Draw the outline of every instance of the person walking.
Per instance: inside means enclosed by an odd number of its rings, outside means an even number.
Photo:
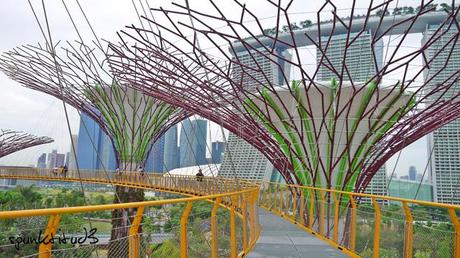
[[[202,171],[202,169],[199,169],[197,174],[196,175],[197,180],[198,182],[202,182],[203,180],[204,175]]]
[[[67,165],[64,165],[62,168],[63,177],[66,178],[66,177],[68,170]]]

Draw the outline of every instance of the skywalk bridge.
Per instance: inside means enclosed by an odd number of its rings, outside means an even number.
[[[300,230],[287,238],[294,239],[293,248],[304,247],[303,251],[297,250],[300,256],[307,254],[318,257],[318,253],[324,253],[325,257],[337,257],[344,254],[353,257],[460,257],[460,225],[458,217],[460,206],[356,193],[293,185],[285,185],[266,182],[254,182],[214,177],[206,177],[199,181],[193,176],[178,176],[147,174],[132,172],[117,173],[100,171],[70,171],[64,174],[44,169],[1,169],[0,178],[47,181],[78,182],[107,185],[108,184],[176,194],[185,197],[164,200],[46,209],[8,211],[0,212],[0,220],[6,223],[19,220],[21,225],[31,225],[23,232],[36,232],[41,229],[44,236],[57,234],[68,226],[61,223],[63,217],[73,214],[89,214],[101,211],[111,211],[115,209],[135,209],[137,213],[129,226],[129,236],[108,241],[116,244],[120,257],[145,257],[151,255],[149,246],[153,243],[163,242],[140,230],[153,222],[149,216],[151,208],[175,205],[182,207],[179,226],[175,229],[174,243],[178,245],[181,257],[194,257],[191,242],[197,241],[191,237],[192,230],[188,222],[195,215],[192,211],[193,206],[200,202],[209,202],[212,208],[199,223],[204,228],[201,232],[209,246],[209,257],[245,257],[254,249],[254,255],[249,257],[276,257],[276,253],[264,254],[264,248],[275,236],[271,230],[264,236],[264,223],[269,230],[277,223],[284,228],[289,228],[282,223],[289,222]],[[27,257],[104,257],[104,252],[98,249],[98,245],[76,245],[65,248],[52,243],[41,243]],[[330,246],[313,250],[319,243],[310,241],[313,236]],[[15,247],[6,239],[2,239],[0,251]],[[265,209],[261,228],[259,220],[259,208]],[[283,228],[276,229],[280,238],[279,245],[283,242]],[[388,237],[396,238],[397,245]],[[228,224],[221,218],[228,217]],[[262,240],[259,247],[258,242],[260,236]],[[298,232],[303,232],[304,240]]]

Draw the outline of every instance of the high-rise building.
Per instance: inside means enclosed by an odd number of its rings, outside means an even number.
[[[215,141],[217,142],[212,142],[211,161],[212,163],[217,164],[222,162],[222,158],[224,153],[225,147],[225,143],[223,142]]]
[[[376,70],[373,52],[374,52],[378,67],[382,66],[383,58],[383,42],[381,39],[372,46],[372,35],[370,30],[361,34],[351,45],[346,48],[346,54],[345,63],[347,66],[351,79],[355,82],[363,82],[375,75]],[[330,62],[329,66],[335,67],[337,69],[341,69],[344,57],[348,34],[340,34],[332,36],[325,54],[328,58],[327,62],[323,57],[322,63],[326,63]],[[329,81],[337,76],[331,69],[324,65],[320,65],[317,80],[324,81]],[[323,54],[321,50],[317,49],[317,63],[319,64]],[[322,42],[327,42],[329,36],[320,38]],[[355,37],[357,33],[352,33],[349,37]]]
[[[82,113],[80,124],[77,148],[77,160],[79,169],[88,170],[116,170],[116,158],[112,143],[109,137],[104,132],[97,123],[88,116]]]
[[[409,174],[409,180],[414,181],[416,181],[417,177],[417,171],[415,167],[414,166],[410,166],[409,169],[408,176]]]
[[[164,153],[165,139],[165,135],[163,135],[155,142],[149,152],[147,160],[146,159],[145,171],[149,172],[162,173],[164,172]]]
[[[260,180],[265,179],[270,180],[275,171],[273,166],[263,154],[243,139],[232,133],[230,133],[228,137],[223,159],[222,164],[219,170],[219,175],[224,176]],[[265,57],[270,55],[269,51],[259,48],[260,53],[253,51],[249,52],[245,51],[236,53],[238,59],[241,64],[245,65],[244,69],[237,65],[232,69],[232,77],[236,80],[243,78],[243,85],[250,89],[255,89],[265,83],[277,86],[287,84],[284,80],[283,74],[290,75],[290,64],[281,59],[274,59],[277,57],[272,56],[271,60]],[[291,58],[289,51],[286,51],[286,48],[275,48],[276,54],[282,56],[287,59]],[[257,69],[262,66],[263,73],[256,72],[246,67]],[[289,81],[289,77],[285,79]]]
[[[274,169],[273,165],[265,157],[265,156],[254,147],[235,135],[231,133],[228,138],[224,156],[218,175],[223,177],[248,179],[253,180],[259,180],[266,179],[270,180]]]
[[[182,123],[180,138],[180,167],[185,167],[189,166],[202,165],[206,164],[206,147],[207,125],[207,120],[199,119],[194,120],[186,119]]]
[[[347,51],[345,61],[351,79],[355,82],[364,82],[371,78],[375,74],[376,70],[375,62],[377,62],[377,67],[381,67],[383,60],[383,41],[381,40],[372,45],[372,35],[370,30],[362,34],[345,50]],[[345,48],[348,35],[346,34],[340,34],[336,35],[333,35],[329,43],[326,53],[329,61],[323,60],[322,63],[329,62],[337,69],[341,68],[343,63]],[[387,178],[385,165],[383,165],[376,173],[367,187],[365,191],[367,193],[381,195],[387,195]],[[319,81],[329,81],[337,77],[331,69],[321,64],[317,78]],[[317,48],[317,63],[319,63],[324,54]],[[327,41],[330,37],[322,37],[321,40],[323,42]],[[349,36],[353,37],[358,34],[353,33]],[[375,60],[373,54],[375,54]]]
[[[39,157],[37,161],[37,168],[45,168],[47,167],[46,158],[46,153],[42,153]]]
[[[386,172],[386,167],[384,164],[376,173],[365,190],[365,193],[371,194],[382,195],[387,195],[388,191],[387,190],[388,182],[388,178]]]
[[[78,135],[72,135],[72,140],[70,149],[70,153],[68,155],[68,163],[67,165],[69,170],[73,170],[77,169],[76,159],[75,154],[77,153],[78,143]],[[72,142],[74,145],[74,147],[72,147]],[[74,151],[75,148],[75,153]]]
[[[432,179],[434,196],[434,201],[444,203],[460,204],[460,120],[456,120],[433,132],[428,138],[428,153],[432,153],[429,163],[430,174]],[[426,81],[430,80],[429,84],[434,85],[451,83],[451,75],[460,68],[460,50],[458,42],[452,39],[456,37],[458,32],[456,28],[449,29],[446,27],[438,31],[439,39],[433,42],[425,52],[426,59],[431,61],[429,69],[425,70],[424,76]],[[439,28],[439,25],[428,25],[424,33],[423,42],[431,38]],[[455,94],[458,94],[460,84],[457,81],[452,87],[443,97],[450,98]],[[439,93],[432,96],[433,100],[439,97]],[[447,47],[442,50],[445,45]],[[453,51],[450,50],[454,47]]]
[[[65,154],[63,154],[57,153],[57,150],[51,150],[53,151],[46,156],[48,156],[47,163],[47,168],[51,168],[50,169],[58,167],[64,166],[65,162]]]
[[[70,152],[67,152],[65,156],[65,163],[64,161],[65,166],[69,167]]]
[[[260,48],[255,51],[249,51],[237,52],[238,62],[245,66],[234,65],[232,72],[232,77],[236,80],[240,81],[242,78],[242,85],[249,89],[254,89],[264,84],[269,84],[278,86],[286,84],[281,69],[285,71],[290,71],[290,64],[282,59],[271,55],[271,60],[265,56],[270,56],[270,51]],[[279,47],[274,50],[277,56],[283,56],[286,60],[291,58],[289,51],[286,51],[286,48]],[[262,67],[263,72],[254,72]],[[288,75],[290,73],[284,73]]]
[[[178,132],[177,125],[176,125],[172,127],[165,133],[164,148],[164,161],[163,165],[164,165],[163,171],[169,171],[171,170],[179,167],[179,157],[178,136]]]

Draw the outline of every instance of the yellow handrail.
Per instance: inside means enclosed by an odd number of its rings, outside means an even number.
[[[80,176],[72,171],[66,174],[56,174],[52,170],[40,169],[19,169],[0,169],[0,178],[11,178],[37,180],[70,181],[80,181],[101,184],[111,184],[137,188],[179,193],[190,197],[163,200],[84,206],[27,210],[5,211],[0,211],[0,219],[11,219],[40,216],[50,216],[49,222],[44,234],[55,234],[59,226],[59,219],[62,214],[70,214],[136,208],[137,213],[129,229],[128,252],[129,257],[139,257],[139,230],[145,207],[158,206],[169,204],[188,203],[181,219],[181,228],[180,249],[182,258],[188,255],[187,222],[193,202],[204,200],[216,203],[212,210],[214,237],[217,236],[216,227],[217,220],[216,205],[226,208],[230,213],[232,220],[231,248],[232,254],[236,256],[237,252],[235,215],[243,219],[244,231],[250,231],[251,240],[241,248],[239,256],[243,256],[253,248],[259,235],[260,225],[246,221],[246,216],[251,221],[258,221],[253,217],[258,215],[255,208],[256,203],[254,200],[258,199],[259,185],[246,181],[242,181],[238,184],[240,188],[232,187],[233,180],[222,178],[213,178],[205,177],[199,182],[195,176],[155,175],[133,172],[111,173],[108,178],[106,172],[94,171],[81,172]],[[38,257],[51,257],[52,251],[52,244],[40,245]],[[213,245],[213,252],[216,256],[217,238]],[[235,191],[226,192],[227,189]],[[244,217],[241,211],[245,212]]]
[[[384,243],[381,239],[381,227],[382,212],[381,207],[382,203],[386,203],[395,202],[401,204],[402,215],[405,219],[404,249],[400,253],[405,257],[411,257],[413,253],[413,249],[414,229],[413,225],[414,221],[410,206],[417,206],[434,207],[443,209],[447,212],[453,226],[453,245],[452,256],[460,258],[460,223],[457,215],[460,211],[460,205],[448,204],[406,199],[402,198],[344,191],[307,186],[289,185],[264,181],[261,183],[262,191],[269,194],[260,199],[260,206],[288,220],[349,255],[353,257],[359,257],[358,252],[363,250],[356,250],[356,243],[357,233],[356,229],[357,221],[357,212],[360,203],[367,200],[371,202],[373,208],[372,212],[374,216],[373,232],[371,244],[373,257],[379,257]],[[286,213],[281,209],[273,209],[271,203],[277,203],[282,202],[283,195],[278,194],[276,190],[272,194],[269,189],[285,189],[293,194],[293,196],[300,196],[300,210],[294,204],[291,211],[288,205]],[[339,232],[343,232],[343,238],[339,240]],[[293,213],[293,216],[283,216],[287,213]],[[297,216],[300,216],[300,220],[296,220]]]

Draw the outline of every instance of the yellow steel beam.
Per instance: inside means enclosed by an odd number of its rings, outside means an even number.
[[[283,189],[280,185],[279,192],[279,197],[280,195],[279,204],[279,212],[282,217],[284,213],[283,210],[283,206],[284,198]]]
[[[248,223],[247,210],[247,204],[250,203],[250,195],[246,194],[245,194],[241,196],[240,201],[242,201],[242,204],[240,204],[242,207],[242,235],[243,233],[242,238],[243,250],[246,250],[247,248],[248,243],[247,236],[247,227]]]
[[[304,214],[305,206],[305,201],[304,192],[302,188],[300,192],[301,193],[300,198],[300,221],[303,226],[305,223],[304,216],[305,212]]]
[[[182,215],[180,225],[180,257],[183,258],[187,258],[188,256],[188,241],[187,234],[188,230],[187,228],[188,222],[188,218],[190,214],[192,207],[192,201],[188,202]]]
[[[406,258],[410,258],[412,257],[413,247],[413,219],[410,208],[409,207],[406,202],[402,203],[405,216],[405,224],[404,253],[404,257]]]
[[[235,203],[239,202],[238,201],[238,196],[232,196],[232,198],[231,203],[232,201],[230,215],[231,237],[231,256],[232,258],[236,258],[237,257],[237,253],[236,234],[236,230],[235,211]]]
[[[459,258],[460,258],[460,223],[458,219],[458,217],[456,213],[456,210],[452,208],[449,208],[448,211],[449,214],[452,222],[454,226],[454,235],[455,233],[454,242],[454,256],[452,257]]]
[[[293,191],[293,201],[292,199],[293,203],[293,213],[294,221],[298,222],[297,221],[297,202],[298,198],[297,197],[297,189],[296,187],[292,187],[291,190],[292,193]]]
[[[139,230],[140,226],[143,216],[144,210],[144,206],[137,207],[137,211],[129,230],[129,257],[132,258],[138,258],[139,256]]]
[[[217,258],[218,256],[218,232],[217,217],[217,213],[219,208],[219,204],[220,204],[222,199],[218,197],[214,203],[211,213],[211,257],[213,258]]]
[[[325,211],[325,198],[322,192],[320,191],[318,191],[320,198],[320,205],[319,222],[319,232],[321,235],[325,235],[324,231],[324,227]]]
[[[51,254],[53,243],[55,241],[51,241],[54,237],[56,234],[58,227],[59,227],[60,217],[59,215],[51,215],[48,221],[47,227],[45,231],[45,233],[43,237],[44,241],[39,245],[39,253],[38,257],[41,258],[49,258],[53,255]]]
[[[336,242],[338,242],[338,238],[339,220],[339,199],[333,191],[331,194],[334,201],[334,207],[335,205],[334,213],[334,217],[333,234],[333,240]]]
[[[349,243],[351,252],[352,251],[355,251],[356,247],[356,223],[357,209],[357,205],[355,200],[353,196],[349,196],[349,197],[351,204],[351,211],[350,230],[350,243]]]
[[[308,227],[311,229],[313,225],[314,217],[314,196],[312,190],[309,188],[307,188],[309,193],[310,200],[309,207],[309,216]]]
[[[373,251],[373,258],[378,258],[380,254],[380,222],[381,214],[380,207],[376,199],[377,198],[372,197],[371,199],[375,210],[375,221],[374,232]]]

